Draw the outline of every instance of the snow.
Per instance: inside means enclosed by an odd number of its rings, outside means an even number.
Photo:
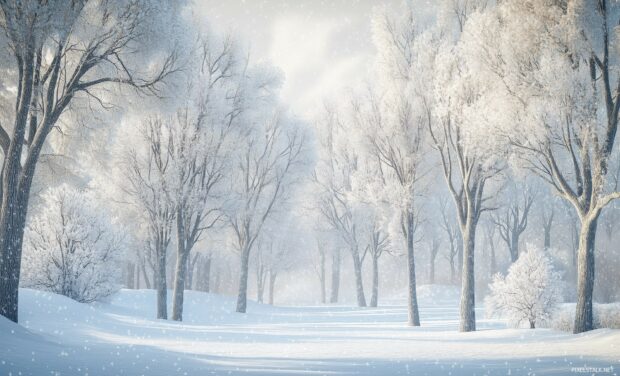
[[[274,307],[249,302],[247,315],[234,313],[235,298],[186,290],[184,323],[155,319],[155,290],[122,290],[104,303],[83,304],[55,294],[26,289],[20,290],[20,326],[0,317],[0,374],[5,375],[210,375],[271,375],[275,374],[296,375],[471,375],[570,374],[573,367],[615,367],[608,374],[616,374],[620,368],[620,330],[601,329],[578,335],[547,329],[507,329],[502,321],[478,319],[478,332],[458,333],[458,289],[448,286],[419,286],[422,328],[406,327],[406,306],[399,296],[386,300],[387,305],[377,308],[355,308],[346,306]],[[477,318],[485,317],[480,309]]]

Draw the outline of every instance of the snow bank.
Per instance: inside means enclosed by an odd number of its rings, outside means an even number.
[[[601,328],[620,329],[620,302],[604,304],[593,304],[594,316],[594,324],[595,328]],[[560,306],[552,316],[551,327],[557,330],[572,332],[573,328],[576,305],[575,303],[565,303]]]

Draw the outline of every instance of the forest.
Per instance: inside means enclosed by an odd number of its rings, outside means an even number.
[[[2,160],[0,195],[0,372],[10,374],[305,374],[447,374],[533,374],[615,374],[620,365],[620,155],[616,141],[620,108],[620,3],[616,0],[476,0],[323,2],[271,0],[222,3],[211,0],[0,0],[0,142]]]

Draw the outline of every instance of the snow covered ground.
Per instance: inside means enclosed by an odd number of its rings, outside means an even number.
[[[107,303],[81,304],[61,296],[23,289],[20,296],[20,326],[0,319],[0,375],[335,375],[511,375],[532,374],[541,375],[592,374],[592,369],[576,369],[572,367],[595,367],[605,375],[618,374],[620,369],[620,330],[596,330],[579,336],[547,329],[507,329],[500,321],[478,320],[479,332],[458,334],[458,292],[440,287],[420,286],[422,328],[405,327],[406,308],[398,296],[379,308],[358,309],[346,306],[295,307],[272,307],[250,303],[247,314],[234,314],[234,298],[190,291],[186,293],[185,323],[154,320],[155,296],[153,291],[122,290]]]

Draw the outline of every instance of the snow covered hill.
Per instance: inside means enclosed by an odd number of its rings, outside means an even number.
[[[155,292],[150,290],[122,290],[106,303],[80,304],[62,296],[25,289],[21,290],[21,325],[0,318],[0,375],[264,375],[324,375],[425,375],[472,375],[539,374],[566,374],[585,369],[573,367],[599,367],[602,371],[613,367],[612,375],[620,370],[620,330],[599,330],[577,335],[545,329],[507,329],[500,321],[478,320],[480,331],[471,333],[458,333],[458,295],[448,287],[420,286],[422,328],[405,327],[406,309],[397,296],[382,307],[361,309],[343,306],[293,307],[274,307],[256,304],[249,304],[247,315],[234,313],[235,298],[191,291],[186,294],[185,323],[155,320]]]

